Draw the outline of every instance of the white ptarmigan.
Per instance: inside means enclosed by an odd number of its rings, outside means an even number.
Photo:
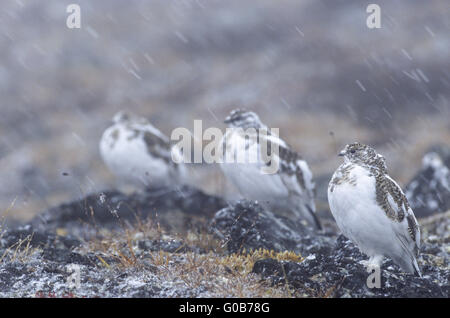
[[[222,141],[225,151],[225,158],[227,158],[227,152],[234,154],[244,150],[249,158],[258,158],[252,162],[248,161],[244,163],[226,161],[220,165],[224,174],[237,188],[243,197],[251,200],[255,200],[275,213],[281,214],[292,218],[305,220],[315,228],[322,229],[319,220],[315,213],[314,190],[314,183],[312,179],[312,174],[306,162],[281,139],[270,132],[254,112],[237,109],[232,111],[224,121],[229,127]],[[262,172],[263,167],[268,165],[261,157],[261,141],[266,138],[268,150],[274,145],[279,146],[278,156],[274,153],[271,159],[278,163],[278,169],[275,173],[267,174]],[[253,132],[253,138],[246,138],[246,135],[252,137]]]
[[[335,219],[338,226],[345,236],[355,243],[361,251],[370,257],[367,263],[373,265],[379,265],[385,255],[389,257],[405,271],[421,276],[416,258],[420,248],[420,230],[416,219],[401,188],[388,174],[384,157],[377,153],[369,146],[357,142],[348,145],[338,154],[344,157],[344,162],[335,172],[328,186],[328,199],[331,212]]]
[[[152,125],[146,119],[124,111],[119,111],[113,118],[113,125],[106,129],[102,136],[99,146],[101,155],[103,160],[111,172],[122,181],[146,187],[154,186],[158,187],[171,185],[183,182],[186,172],[183,164],[176,164],[172,159],[172,154],[177,158],[182,158],[182,154],[179,149],[171,146],[168,138]]]

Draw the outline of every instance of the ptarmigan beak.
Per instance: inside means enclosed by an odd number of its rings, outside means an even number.
[[[346,154],[345,150],[343,150],[337,155],[340,156],[344,156]]]

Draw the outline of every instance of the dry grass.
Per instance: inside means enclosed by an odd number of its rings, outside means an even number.
[[[226,256],[222,256],[212,253],[204,254],[186,253],[181,256],[181,262],[170,262],[159,271],[165,278],[170,280],[176,277],[180,278],[189,288],[197,288],[201,287],[206,288],[212,297],[291,297],[293,294],[287,285],[271,286],[267,281],[262,281],[259,276],[251,272],[254,262],[259,259],[265,253],[269,255],[269,250],[262,253],[259,252],[239,255],[235,254]]]
[[[6,248],[0,256],[0,263],[7,261],[15,261],[26,262],[29,258],[29,256],[33,254],[37,249],[35,248],[31,248],[31,242],[33,235],[32,234],[14,243],[10,246]],[[5,233],[5,224],[6,218],[13,208],[16,202],[17,198],[15,198],[10,205],[3,214],[0,225],[0,241]]]
[[[102,265],[109,270],[122,270],[132,268],[143,271],[151,267],[156,270],[160,279],[171,282],[180,282],[190,289],[201,288],[206,289],[211,297],[289,297],[302,296],[289,288],[288,283],[277,286],[271,286],[270,282],[262,281],[259,275],[252,273],[253,266],[255,262],[262,259],[271,258],[281,261],[290,261],[299,262],[303,261],[302,256],[289,251],[281,252],[262,249],[246,251],[236,254],[227,254],[221,242],[210,235],[197,230],[175,235],[169,233],[153,220],[144,221],[140,220],[135,227],[128,227],[118,231],[110,232],[97,238],[88,241],[85,247],[79,250],[95,252]],[[140,240],[165,241],[175,240],[181,243],[180,247],[173,252],[169,252],[162,250],[150,251],[137,248]],[[190,251],[189,247],[201,248],[202,253]],[[107,262],[108,257],[117,260],[112,264]]]
[[[30,256],[39,249],[37,248],[33,248],[30,246],[33,235],[31,234],[13,244],[6,249],[0,257],[0,263],[7,261],[13,262],[18,261],[24,263],[28,261]]]

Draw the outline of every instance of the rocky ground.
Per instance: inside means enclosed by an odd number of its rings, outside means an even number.
[[[13,228],[2,228],[0,244],[0,297],[449,297],[450,212],[437,214],[419,220],[424,238],[419,263],[423,274],[422,278],[403,273],[389,259],[382,264],[381,288],[368,288],[366,283],[368,274],[360,261],[366,259],[353,245],[337,232],[332,222],[324,221],[325,230],[318,234],[300,222],[295,222],[265,210],[257,202],[241,201],[229,205],[220,198],[207,195],[188,186],[177,189],[154,189],[128,196],[116,191],[100,193],[52,209],[38,216],[28,224]]]
[[[448,272],[450,184],[450,122],[449,30],[448,5],[441,1],[377,1],[382,9],[382,29],[371,30],[366,27],[366,3],[359,1],[233,0],[225,1],[164,1],[118,0],[98,1],[80,0],[82,27],[76,30],[66,28],[66,2],[58,0],[38,1],[23,0],[3,2],[0,11],[0,92],[2,97],[0,123],[0,216],[6,216],[0,230],[0,296],[53,297],[170,297],[174,296],[201,297],[223,296],[262,297],[360,297],[389,296],[448,297]],[[190,166],[190,186],[130,193],[121,188],[102,162],[98,152],[98,141],[114,112],[124,109],[146,117],[167,136],[175,127],[193,128],[193,121],[201,118],[204,127],[224,128],[223,119],[236,106],[255,110],[269,127],[280,127],[280,136],[306,159],[316,179],[318,213],[325,226],[325,232],[314,233],[303,224],[279,217],[252,202],[236,201],[236,192],[224,179],[216,165]],[[365,258],[338,233],[328,208],[326,189],[332,173],[340,163],[336,155],[341,147],[356,140],[369,144],[386,157],[391,175],[402,185],[421,224],[424,240],[419,262],[424,275],[422,279],[401,273],[389,260],[383,264],[381,289],[366,288],[367,274],[359,261]]]

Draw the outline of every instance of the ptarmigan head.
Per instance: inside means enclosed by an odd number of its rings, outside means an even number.
[[[126,111],[121,110],[114,115],[112,119],[113,123],[117,124],[120,123],[124,123],[130,121],[133,116],[132,114]]]
[[[260,120],[257,114],[253,112],[240,109],[234,109],[226,118],[224,122],[231,127],[247,129],[248,128],[253,128],[257,129],[260,128],[265,127],[263,123]]]
[[[115,124],[123,124],[125,125],[133,123],[134,124],[148,125],[149,123],[147,119],[143,117],[140,117],[131,112],[122,110],[118,112],[113,116],[112,121]]]
[[[338,155],[344,157],[345,161],[374,168],[377,168],[384,171],[387,169],[384,157],[376,152],[374,149],[367,145],[362,144],[357,142],[346,145],[345,148]]]

